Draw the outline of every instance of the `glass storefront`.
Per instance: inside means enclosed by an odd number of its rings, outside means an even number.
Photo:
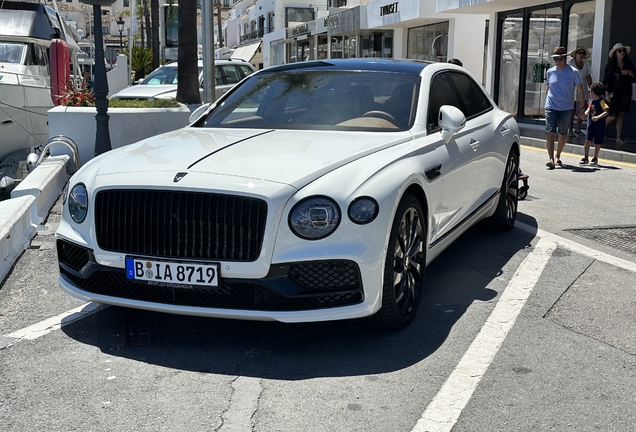
[[[331,36],[331,58],[355,58],[359,57],[366,58],[393,58],[393,31],[377,32],[367,32],[363,31],[352,35],[345,35]]]
[[[408,29],[407,58],[423,60],[446,62],[448,57],[448,44],[449,22],[444,22],[435,24],[412,28]]]
[[[500,108],[511,113],[520,121],[526,123],[543,123],[545,114],[544,109],[546,94],[545,78],[547,70],[555,65],[551,57],[554,48],[567,44],[566,48],[569,52],[581,45],[591,49],[594,20],[595,1],[567,0],[548,4],[500,13],[498,17],[498,29],[499,39],[497,50],[496,80],[494,90],[494,96]]]
[[[528,28],[528,45],[526,59],[526,73],[523,117],[529,120],[538,120],[545,117],[544,108],[547,91],[545,80],[546,71],[554,65],[551,57],[554,47],[560,46],[562,9],[558,7],[546,9],[540,9],[531,11]]]
[[[519,91],[518,81],[520,72],[521,58],[521,36],[523,32],[523,16],[519,13],[507,15],[504,19],[501,28],[501,53],[499,57],[499,107],[515,116],[517,115],[517,111]]]

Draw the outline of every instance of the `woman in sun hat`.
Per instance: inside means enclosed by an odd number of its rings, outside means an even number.
[[[546,164],[549,169],[554,169],[556,165],[562,166],[560,155],[567,141],[567,133],[573,110],[574,97],[577,93],[581,109],[577,115],[583,117],[585,108],[581,77],[578,72],[567,64],[567,50],[563,46],[554,48],[552,58],[556,65],[546,71],[546,79],[547,93],[545,105],[546,147],[550,158]],[[554,141],[557,132],[559,135],[555,161],[554,156]]]
[[[587,100],[589,91],[589,87],[592,83],[591,70],[590,64],[585,61],[589,58],[591,54],[589,50],[582,46],[577,46],[577,48],[570,53],[571,59],[568,63],[569,65],[579,72],[582,80],[583,96],[585,104],[584,109],[587,104]],[[579,112],[579,110],[576,93],[574,96],[575,101],[573,114],[570,123],[569,136],[573,137],[575,134],[580,135],[584,135],[580,129],[582,121],[581,117],[577,117],[576,125],[576,129],[573,130],[575,114]]]
[[[625,114],[630,111],[632,92],[632,83],[636,77],[636,68],[631,60],[629,59],[628,54],[631,50],[631,46],[626,46],[621,43],[616,43],[609,52],[610,60],[606,66],[603,81],[606,93],[606,98],[609,102],[610,114],[606,121],[608,126],[616,119],[616,139],[617,143],[623,143],[622,134]]]

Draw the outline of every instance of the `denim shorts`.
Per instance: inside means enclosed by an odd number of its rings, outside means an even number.
[[[561,135],[566,135],[568,131],[569,126],[571,117],[573,109],[561,111],[548,109],[546,107],[545,111],[546,127],[546,133],[557,132]]]

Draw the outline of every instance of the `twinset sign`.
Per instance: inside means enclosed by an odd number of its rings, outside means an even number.
[[[398,13],[398,2],[396,2],[386,5],[380,7],[380,16],[383,16],[391,14]]]

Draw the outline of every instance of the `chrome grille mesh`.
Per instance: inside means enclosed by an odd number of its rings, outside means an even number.
[[[95,223],[97,240],[100,248],[110,251],[147,256],[244,261],[253,261],[258,258],[262,245],[267,215],[267,205],[265,201],[248,197],[194,192],[151,190],[107,190],[98,192],[95,204]]]

